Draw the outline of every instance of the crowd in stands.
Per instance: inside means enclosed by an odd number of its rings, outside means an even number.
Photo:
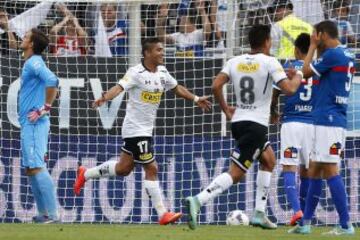
[[[228,11],[230,6],[228,0],[180,0],[178,3],[151,5],[142,4],[141,9],[141,26],[132,26],[129,20],[129,6],[125,3],[103,3],[79,2],[53,3],[44,21],[38,26],[48,34],[50,41],[49,54],[57,56],[79,56],[83,55],[112,56],[127,56],[129,48],[129,27],[136,27],[143,38],[150,36],[156,36],[163,40],[166,45],[167,49],[172,49],[173,56],[184,57],[202,57],[207,49],[224,50],[228,46],[227,33],[229,26],[239,33],[236,37],[235,46],[243,46],[247,44],[240,41],[244,39],[247,27],[257,23],[272,23],[272,29],[273,45],[272,54],[281,58],[288,58],[293,51],[293,41],[300,32],[312,32],[311,24],[295,14],[293,0],[285,0],[255,1],[237,1],[232,8],[237,19],[228,24]],[[354,30],[354,26],[360,26],[351,16],[358,16],[352,12],[355,5],[359,10],[360,0],[357,6],[353,0],[320,0],[324,12],[323,17],[336,21],[339,29],[341,42],[351,47],[357,47],[359,40],[357,33],[358,29]],[[17,50],[20,38],[17,32],[12,30],[10,26],[11,19],[36,6],[34,2],[5,1],[0,4],[0,42],[1,54],[5,55]]]

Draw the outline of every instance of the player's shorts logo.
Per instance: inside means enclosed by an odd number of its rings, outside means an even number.
[[[339,155],[341,154],[341,150],[342,148],[341,143],[337,142],[337,143],[332,144],[329,150],[329,154],[332,155]]]
[[[297,148],[293,147],[289,147],[285,149],[284,154],[284,158],[297,158],[298,154],[298,152]]]
[[[153,154],[151,153],[145,153],[140,155],[139,156],[140,160],[147,161],[145,160],[149,160],[153,158]]]
[[[156,104],[160,103],[161,97],[163,92],[151,92],[143,91],[141,94],[141,100],[146,103]]]

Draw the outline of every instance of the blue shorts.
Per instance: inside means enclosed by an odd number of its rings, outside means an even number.
[[[49,121],[42,121],[35,124],[24,124],[21,128],[21,138],[22,160],[22,166],[29,168],[41,168],[45,166],[44,158],[47,152],[50,123]]]

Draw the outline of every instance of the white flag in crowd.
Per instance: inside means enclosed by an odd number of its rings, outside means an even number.
[[[95,38],[95,56],[106,57],[111,57],[112,55],[111,51],[110,50],[108,39],[103,21],[103,19],[101,15],[101,11],[98,11],[98,19],[97,34]]]
[[[21,38],[23,38],[26,32],[32,28],[36,27],[42,23],[46,18],[49,11],[53,3],[52,1],[46,1],[42,2],[13,18],[9,21],[9,29],[14,32]]]

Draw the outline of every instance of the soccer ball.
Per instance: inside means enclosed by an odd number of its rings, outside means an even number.
[[[241,210],[236,210],[229,212],[228,216],[227,214],[226,224],[229,225],[243,225],[248,226],[249,224],[249,219],[247,215]]]

